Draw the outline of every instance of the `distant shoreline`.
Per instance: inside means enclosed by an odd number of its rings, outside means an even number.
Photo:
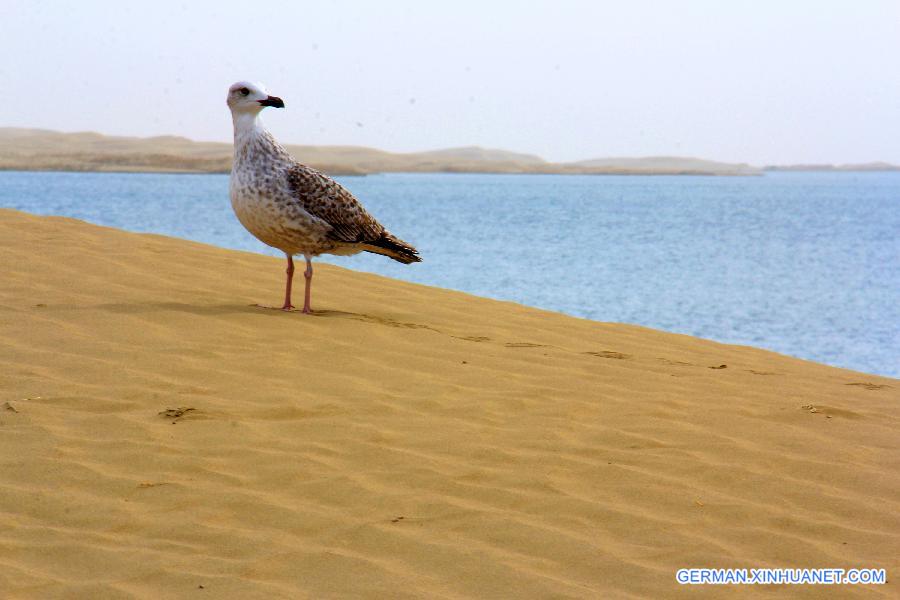
[[[900,165],[895,165],[884,163],[876,163],[872,164],[846,165],[795,165],[767,166],[762,169],[767,172],[874,172],[895,172],[900,171]]]
[[[366,147],[287,145],[287,149],[298,161],[331,175],[342,176],[358,176],[382,173],[456,173],[509,174],[611,175],[714,176],[758,176],[770,171],[828,171],[843,172],[900,171],[900,166],[883,163],[872,163],[857,165],[773,165],[758,167],[743,163],[726,163],[698,158],[663,156],[635,158],[606,158],[554,164],[537,156],[494,149],[467,147],[410,153],[394,153]],[[38,129],[0,128],[0,171],[30,171],[201,174],[229,173],[231,168],[232,144],[219,142],[200,142],[177,136],[160,136],[148,138],[109,136],[93,132],[67,133]]]
[[[317,168],[331,176],[340,177],[362,177],[397,174],[434,174],[467,175],[477,174],[490,175],[525,175],[598,176],[642,176],[655,177],[659,176],[710,177],[760,177],[766,173],[733,174],[710,172],[650,172],[646,171],[560,172],[524,171],[519,172],[507,171],[410,171],[346,172]],[[149,169],[137,169],[133,168],[119,169],[102,168],[96,169],[66,168],[32,168],[8,167],[0,164],[0,172],[45,173],[85,173],[108,174],[158,174],[181,175],[229,175],[230,171],[174,170],[147,168]]]
[[[45,173],[83,173],[106,174],[156,174],[179,175],[229,175],[231,171],[216,171],[164,169],[146,168],[148,169],[130,168],[117,169],[113,168],[98,168],[94,169],[50,167],[46,168],[32,168],[10,167],[0,164],[0,172]],[[343,177],[348,176],[355,176],[362,177],[381,173],[339,172],[330,172],[331,175]]]
[[[639,176],[656,177],[667,176],[690,177],[761,177],[769,173],[821,173],[825,172],[842,173],[881,173],[900,172],[898,168],[877,169],[811,168],[765,168],[761,173],[729,174],[705,172],[642,172],[614,171],[602,172],[549,172],[527,171],[520,172],[468,171],[400,171],[366,172],[342,171],[319,169],[334,177],[364,177],[381,175],[402,174],[497,175],[550,175],[573,176]],[[98,169],[30,168],[8,167],[0,164],[0,172],[45,173],[82,173],[105,174],[154,174],[177,175],[229,175],[231,171],[171,170],[150,168],[146,169],[118,169],[102,168]]]

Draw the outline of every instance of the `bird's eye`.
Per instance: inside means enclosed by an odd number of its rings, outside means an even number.
[[[249,89],[245,87],[244,87],[239,90],[242,95],[244,96],[248,96],[249,94]]]

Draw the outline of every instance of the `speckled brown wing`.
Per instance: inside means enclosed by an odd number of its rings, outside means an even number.
[[[406,264],[421,261],[415,248],[391,234],[373,217],[367,212],[351,193],[329,177],[305,165],[296,164],[287,171],[288,183],[293,195],[302,205],[308,213],[328,223],[331,227],[329,237],[335,241],[346,244],[360,244],[364,250],[385,255]]]
[[[384,234],[384,229],[360,204],[351,193],[329,177],[311,168],[297,164],[288,170],[287,176],[289,185],[295,197],[307,212],[329,224],[332,229],[329,235],[336,241],[347,243],[364,243],[377,241]]]

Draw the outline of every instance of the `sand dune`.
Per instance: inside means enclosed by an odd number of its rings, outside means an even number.
[[[280,301],[283,265],[274,258],[5,210],[0,212],[0,366],[0,598],[599,598],[793,597],[896,597],[900,560],[900,381],[630,325],[593,322],[323,265],[317,267],[312,318],[251,306]],[[684,567],[884,567],[890,582],[885,586],[693,588],[676,584],[675,570]]]
[[[502,150],[468,147],[409,153],[393,153],[366,147],[289,145],[287,149],[299,161],[331,174],[361,174],[387,172],[557,173],[574,174],[679,174],[754,175],[762,171],[747,165],[673,157],[606,159],[573,163],[550,163],[537,156]],[[92,132],[66,133],[38,129],[0,128],[0,169],[13,170],[212,172],[229,172],[231,165],[232,147],[231,143],[199,142],[176,136],[162,136],[146,138],[107,136]]]

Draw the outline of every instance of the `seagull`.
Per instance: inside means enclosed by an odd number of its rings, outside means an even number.
[[[280,98],[269,95],[263,85],[242,81],[229,86],[227,102],[232,114],[234,129],[234,157],[230,180],[230,199],[237,218],[248,231],[262,242],[283,252],[287,259],[285,300],[281,310],[289,311],[294,308],[291,302],[291,292],[294,269],[293,256],[301,253],[306,259],[304,314],[311,314],[312,258],[321,254],[350,255],[365,251],[383,255],[405,264],[422,261],[416,249],[387,231],[359,202],[351,193],[331,178],[294,160],[265,128],[259,116],[264,107],[284,108],[284,103]]]

